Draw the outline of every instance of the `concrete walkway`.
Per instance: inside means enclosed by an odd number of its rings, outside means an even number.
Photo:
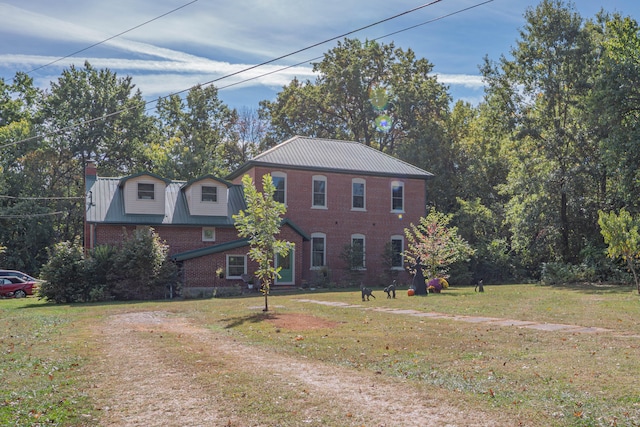
[[[425,318],[438,318],[471,323],[480,323],[498,326],[526,328],[547,331],[577,333],[610,333],[615,331],[610,329],[595,327],[587,327],[567,324],[547,323],[541,323],[537,322],[488,317],[483,317],[456,315],[433,312],[425,312],[409,309],[397,309],[381,307],[366,307],[362,305],[307,299],[298,299],[299,302],[312,303],[323,305],[350,308],[356,308],[389,313],[406,315]]]

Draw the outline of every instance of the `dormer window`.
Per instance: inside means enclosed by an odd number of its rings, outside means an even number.
[[[154,184],[144,183],[138,183],[138,200],[154,200],[155,198],[155,188]]]
[[[202,202],[217,202],[217,187],[207,186],[202,186],[201,199]]]

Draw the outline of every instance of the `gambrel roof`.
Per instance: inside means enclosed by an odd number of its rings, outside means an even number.
[[[296,136],[279,144],[253,158],[227,177],[227,179],[231,180],[243,174],[252,167],[259,166],[275,168],[299,169],[352,174],[386,176],[426,179],[432,178],[433,174],[401,160],[358,142]]]
[[[161,214],[126,214],[123,192],[123,183],[139,176],[155,176],[148,173],[143,173],[122,178],[96,177],[87,180],[87,198],[86,221],[90,223],[123,224],[172,225],[219,226],[233,227],[232,215],[246,208],[242,186],[230,184],[218,178],[214,178],[229,187],[229,214],[225,216],[199,216],[190,214],[185,195],[183,190],[195,181],[180,181],[162,180],[167,184],[165,190],[165,208]]]

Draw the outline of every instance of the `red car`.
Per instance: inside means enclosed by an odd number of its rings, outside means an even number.
[[[37,282],[31,281],[26,281],[20,278],[13,276],[5,276],[0,278],[0,297],[9,297],[22,298],[28,295],[33,295],[33,289]]]

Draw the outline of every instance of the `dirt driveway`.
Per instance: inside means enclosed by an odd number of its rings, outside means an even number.
[[[267,369],[266,375],[276,377],[293,390],[302,390],[313,398],[314,404],[307,404],[295,409],[299,421],[277,425],[290,425],[321,426],[323,414],[330,410],[345,416],[340,426],[433,426],[450,427],[498,426],[507,424],[476,411],[469,413],[424,395],[411,384],[389,380],[377,375],[287,356],[240,344],[227,335],[197,326],[185,319],[162,312],[149,312],[132,312],[109,317],[96,331],[102,356],[94,371],[101,373],[95,375],[96,393],[99,398],[102,416],[98,423],[102,426],[262,426],[260,414],[247,415],[230,412],[228,407],[221,408],[220,402],[226,397],[200,380],[198,371],[177,362],[152,341],[163,334],[169,334],[180,339],[185,349],[198,352],[198,361],[207,362],[220,358],[242,360],[242,364],[236,368],[248,372],[260,372]],[[279,316],[274,321],[283,327],[290,324],[314,327],[313,318],[300,319],[289,316]],[[225,381],[225,375],[221,370],[220,381]]]

